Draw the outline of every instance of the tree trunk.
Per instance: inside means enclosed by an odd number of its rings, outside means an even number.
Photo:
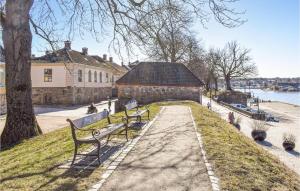
[[[231,80],[229,76],[225,76],[226,90],[230,90],[231,92],[232,89],[231,84]]]
[[[205,82],[205,86],[207,93],[209,91],[210,87],[210,80],[208,78]]]
[[[217,94],[218,86],[218,79],[216,78],[214,78],[215,88],[215,96]]]
[[[1,146],[4,147],[17,143],[23,139],[32,137],[42,133],[37,123],[32,105],[31,70],[31,50],[32,36],[29,23],[29,14],[33,1],[34,0],[8,0],[5,5],[6,14],[4,18],[2,18],[3,34],[3,41],[5,54],[6,72],[6,86],[7,112],[6,123],[1,138]]]

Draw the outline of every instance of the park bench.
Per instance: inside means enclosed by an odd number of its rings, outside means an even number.
[[[129,123],[129,119],[134,118],[136,118],[139,123],[141,123],[141,119],[143,114],[147,113],[148,119],[149,121],[150,119],[150,112],[148,107],[146,105],[145,107],[146,109],[144,110],[140,110],[140,106],[141,108],[142,106],[138,104],[138,102],[134,99],[130,100],[126,105],[124,105],[125,114],[127,122],[127,124]],[[132,110],[133,109],[137,109],[132,113],[128,111]]]
[[[110,118],[109,113],[107,110],[94,114],[73,120],[67,119],[67,120],[70,124],[72,136],[75,145],[75,149],[73,159],[71,165],[73,165],[77,155],[82,155],[97,156],[99,164],[101,163],[100,158],[101,139],[102,140],[107,137],[106,145],[108,143],[110,136],[116,134],[116,131],[119,135],[120,134],[125,130],[125,134],[121,134],[126,136],[126,140],[128,141],[128,131],[127,133],[128,128],[125,117],[122,118],[122,123],[120,123],[112,124]],[[82,154],[78,153],[78,147],[82,144],[92,144],[97,145],[97,154]],[[99,129],[90,129],[84,128],[99,121],[106,118],[108,122],[108,124],[105,128]],[[82,138],[77,137],[77,131],[86,131],[90,132],[90,135],[86,137]],[[118,133],[117,130],[122,130]]]

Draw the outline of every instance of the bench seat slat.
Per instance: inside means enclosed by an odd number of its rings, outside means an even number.
[[[78,128],[82,128],[89,125],[101,120],[108,117],[108,111],[104,110],[104,111],[81,118],[74,120],[73,119],[73,124]]]
[[[127,116],[132,117],[136,117],[142,115],[146,112],[148,111],[146,110],[139,110]]]
[[[127,110],[131,110],[131,109],[139,107],[138,106],[138,104],[136,100],[132,100],[128,102],[125,106]]]
[[[118,123],[120,124],[111,124],[106,127],[108,128],[105,128],[99,131],[101,133],[97,136],[96,137],[97,139],[101,139],[111,134],[115,131],[122,128],[126,124],[122,123]],[[97,140],[92,136],[87,136],[87,137],[76,139],[80,142],[90,143],[97,142]]]

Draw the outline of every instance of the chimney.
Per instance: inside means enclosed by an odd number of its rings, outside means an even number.
[[[103,60],[106,61],[107,59],[107,55],[105,54],[103,54]]]
[[[82,49],[82,54],[84,55],[88,55],[88,48],[84,47]]]
[[[63,48],[70,50],[71,48],[71,41],[67,40],[68,41],[64,41],[65,47]]]
[[[121,63],[121,66],[124,66],[123,60]]]
[[[109,57],[109,62],[113,63],[111,62],[113,62],[113,57]]]

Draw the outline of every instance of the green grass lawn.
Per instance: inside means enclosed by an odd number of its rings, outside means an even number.
[[[214,167],[215,172],[220,179],[222,190],[237,191],[300,191],[300,185],[299,178],[295,173],[291,171],[274,157],[261,148],[252,140],[243,135],[216,114],[194,102],[181,102],[169,102],[150,104],[151,119],[158,113],[160,106],[176,104],[186,105],[191,107],[198,129],[201,133],[208,159]],[[102,169],[100,167],[92,171],[69,170],[56,168],[61,164],[72,157],[74,148],[69,126],[56,131],[24,141],[10,149],[0,152],[0,190],[85,190],[95,183],[101,176]],[[136,136],[139,132],[130,129],[130,137]],[[113,122],[117,119],[119,120],[123,112],[114,115]],[[105,126],[106,122],[105,120],[96,125],[100,127]],[[80,135],[85,137],[85,134]]]
[[[70,127],[66,127],[46,134],[26,140],[15,146],[0,153],[0,190],[6,191],[13,190],[20,190],[24,191],[28,190],[32,191],[33,190],[86,190],[98,180],[100,179],[102,170],[100,167],[92,171],[86,169],[85,171],[72,169],[58,169],[57,167],[73,156],[74,147]],[[150,117],[152,118],[159,112],[160,108],[157,104],[150,104]],[[116,122],[121,121],[121,116],[124,116],[123,111],[114,115],[112,122]],[[107,120],[103,120],[98,123],[88,128],[92,128],[96,126],[99,128],[103,127],[107,124]],[[129,136],[131,138],[139,134],[138,130],[129,130]],[[91,146],[87,145],[80,150],[86,149]],[[80,136],[86,136],[87,134],[81,133]],[[125,136],[121,136],[125,140]]]
[[[182,104],[190,106],[199,131],[202,136],[204,146],[207,153],[208,160],[213,164],[215,172],[220,179],[221,186],[222,190],[237,191],[300,191],[300,181],[298,176],[284,165],[276,158],[260,147],[252,140],[242,134],[235,128],[217,115],[211,111],[194,102],[179,102]],[[161,105],[168,105],[171,103],[165,103]]]

